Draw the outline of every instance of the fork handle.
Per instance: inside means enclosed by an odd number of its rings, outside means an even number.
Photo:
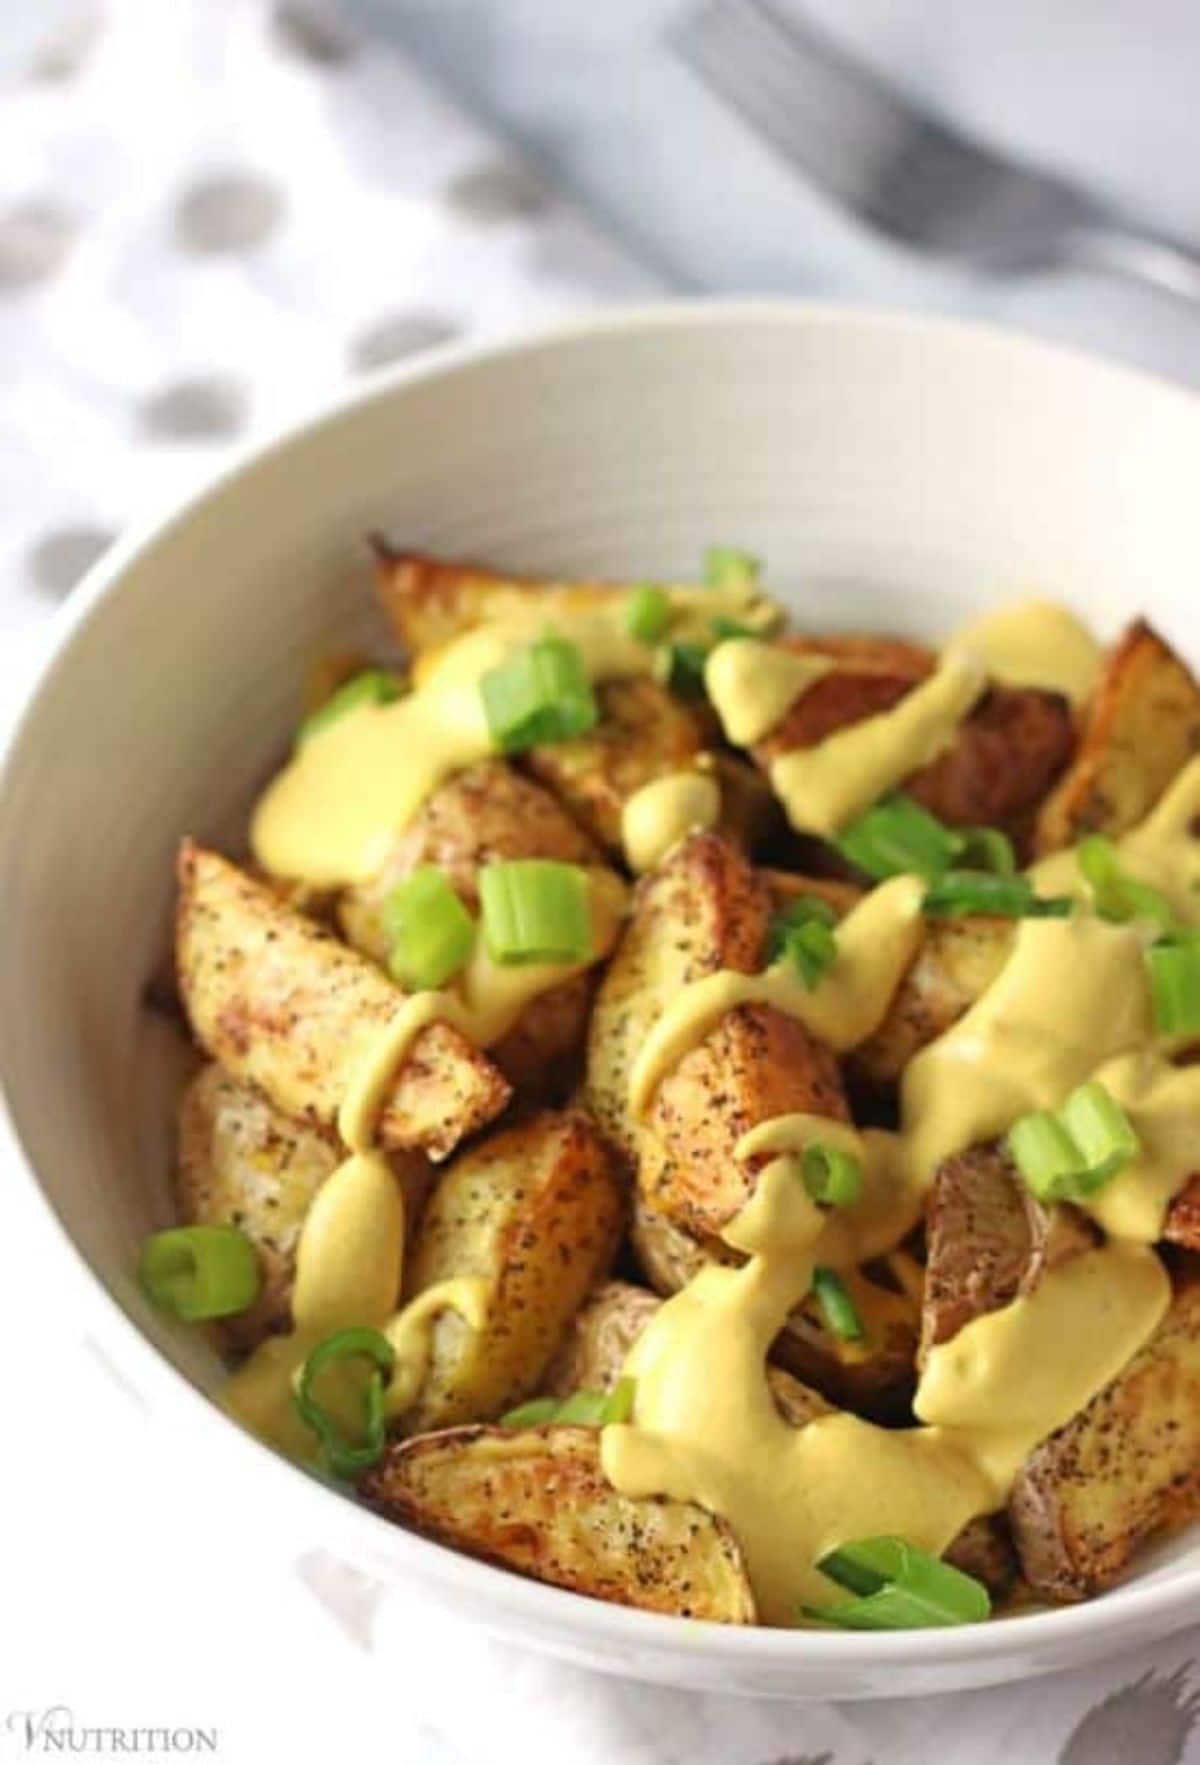
[[[1104,271],[1146,285],[1187,301],[1200,301],[1200,249],[1164,233],[1134,225],[1108,220],[1078,227],[1066,239],[1062,256],[1077,267]]]

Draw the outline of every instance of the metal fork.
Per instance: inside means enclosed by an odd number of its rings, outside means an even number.
[[[1065,264],[1111,271],[1183,297],[1200,300],[1200,247],[1131,219],[1070,183],[1005,159],[919,109],[832,43],[767,0],[705,0],[674,25],[671,36],[679,54],[781,153],[874,228],[910,248],[948,258],[997,274]]]

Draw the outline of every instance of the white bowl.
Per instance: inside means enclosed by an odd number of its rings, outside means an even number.
[[[6,959],[0,972],[0,1072],[22,1161],[99,1288],[107,1344],[178,1442],[178,1467],[276,1527],[285,1513],[296,1535],[437,1599],[494,1632],[600,1668],[683,1686],[793,1697],[843,1698],[958,1689],[1082,1663],[1182,1626],[1200,1598],[1200,1544],[1187,1534],[1142,1561],[1127,1582],[1095,1603],[956,1631],[867,1635],[725,1629],[623,1610],[521,1580],[393,1528],[272,1455],[207,1402],[221,1375],[216,1359],[145,1306],[130,1273],[140,1237],[167,1220],[172,1083],[149,1053],[142,990],[168,944],[174,846],[184,832],[234,842],[249,798],[289,736],[306,661],[375,629],[364,582],[364,532],[382,526],[413,545],[545,573],[686,576],[709,541],[744,544],[768,558],[770,579],[807,623],[936,633],[999,594],[1036,587],[1072,602],[1105,630],[1144,609],[1183,647],[1200,573],[1200,401],[1131,373],[993,333],[936,323],[755,302],[619,313],[512,346],[444,353],[383,380],[235,466],[169,521],[123,542],[75,599],[12,744],[0,782],[0,896],[5,908]]]

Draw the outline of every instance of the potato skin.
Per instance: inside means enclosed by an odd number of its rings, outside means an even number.
[[[1104,672],[1088,706],[1080,742],[1073,761],[1040,810],[1035,833],[1035,850],[1040,856],[1070,846],[1090,832],[1120,835],[1144,818],[1185,763],[1200,750],[1200,685],[1182,660],[1147,622],[1139,619],[1128,628],[1107,658]]]
[[[744,857],[720,835],[691,835],[638,887],[631,920],[597,992],[588,1045],[587,1096],[599,1122],[636,1168],[639,1188],[649,1203],[696,1235],[717,1234],[748,1198],[755,1177],[732,1156],[738,1140],[753,1126],[776,1115],[803,1111],[846,1121],[848,1112],[836,1060],[793,1018],[766,1006],[741,1006],[732,1011],[664,1078],[644,1124],[631,1119],[627,1105],[629,1073],[648,1029],[683,985],[725,967],[752,974],[760,968],[771,907],[768,891]]]
[[[534,748],[524,757],[528,770],[557,797],[592,838],[614,853],[622,852],[622,813],[625,803],[645,784],[675,771],[690,769],[704,748],[704,732],[699,716],[650,677],[636,677],[602,683],[595,692],[601,719],[590,732],[573,740]]]
[[[399,836],[386,864],[373,881],[341,892],[337,913],[344,936],[354,948],[386,966],[389,943],[379,915],[383,899],[399,882],[423,866],[437,866],[474,914],[479,909],[478,872],[489,862],[538,857],[591,867],[602,863],[601,852],[548,791],[499,760],[489,760],[463,770],[438,787]],[[511,1031],[490,1052],[492,1060],[527,1100],[547,1100],[564,1093],[575,1076],[591,1001],[592,983],[588,975],[575,975],[532,1001]]]
[[[1037,1594],[1066,1603],[1090,1597],[1113,1585],[1138,1547],[1155,1534],[1196,1516],[1200,1509],[1200,1281],[1189,1271],[1156,1333],[1120,1373],[1085,1409],[1034,1451],[1016,1480],[1008,1511],[1024,1575]]]
[[[620,1377],[630,1349],[662,1302],[655,1293],[621,1280],[609,1280],[599,1286],[573,1318],[544,1375],[541,1388],[546,1395],[564,1398],[578,1390],[610,1392]]]
[[[909,1061],[924,1047],[955,1025],[997,976],[1012,950],[1016,922],[991,916],[927,918],[922,943],[878,1030],[854,1051],[849,1061],[856,1074],[878,1089],[896,1085]]]
[[[741,1553],[725,1523],[698,1506],[661,1497],[630,1499],[614,1490],[601,1471],[598,1429],[552,1426],[517,1432],[477,1427],[459,1428],[390,1445],[381,1461],[358,1482],[361,1496],[378,1512],[455,1548],[552,1585],[608,1601],[657,1612],[724,1623],[753,1624],[755,1603]]]
[[[332,1138],[282,1116],[261,1094],[227,1076],[216,1063],[208,1063],[195,1075],[182,1098],[178,1128],[178,1152],[175,1193],[180,1224],[235,1224],[252,1240],[258,1253],[262,1279],[261,1295],[250,1309],[222,1322],[219,1335],[232,1347],[247,1351],[267,1335],[290,1328],[290,1298],[299,1233],[315,1194],[344,1156]]]
[[[280,1110],[313,1128],[331,1130],[357,1064],[402,1008],[405,997],[375,965],[348,948],[326,930],[281,903],[272,891],[214,853],[186,841],[180,852],[176,955],[181,996],[197,1040],[231,1075],[256,1085]],[[434,1023],[420,1033],[388,1092],[379,1121],[379,1138],[386,1151],[420,1150],[436,1161],[445,1158],[462,1138],[491,1120],[507,1104],[511,1088],[492,1062],[449,1025]]]
[[[416,1402],[399,1424],[408,1433],[491,1419],[537,1388],[549,1361],[588,1291],[606,1274],[623,1222],[625,1198],[616,1160],[589,1117],[580,1110],[545,1112],[500,1130],[462,1153],[447,1167],[427,1207],[413,1249],[406,1286],[407,1298],[456,1275],[482,1275],[488,1280],[487,1316],[483,1331],[473,1331],[455,1312],[445,1311],[433,1321],[431,1364]]]

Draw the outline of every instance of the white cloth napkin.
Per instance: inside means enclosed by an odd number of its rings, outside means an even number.
[[[9,667],[8,701],[51,608],[120,528],[150,505],[188,492],[233,443],[269,430],[374,367],[451,336],[507,330],[583,304],[654,291],[651,278],[438,97],[393,50],[349,41],[314,5],[243,0],[109,0],[50,48],[0,105],[0,655]],[[415,1765],[523,1757],[532,1765],[860,1765],[929,1760],[1064,1765],[1170,1765],[1200,1758],[1193,1636],[1085,1674],[950,1699],[839,1708],[759,1704],[627,1684],[529,1655],[375,1585],[318,1551],[288,1563],[229,1492],[207,1509],[191,1469],[177,1487],[171,1445],[88,1347],[75,1288],[35,1211],[0,1184],[0,1241],[21,1246],[0,1283],[0,1348],[7,1415],[22,1417],[0,1513],[6,1611],[21,1621],[4,1647],[0,1758],[23,1756],[26,1714],[67,1707],[78,1724],[195,1724],[216,1729],[220,1761],[388,1756]]]

